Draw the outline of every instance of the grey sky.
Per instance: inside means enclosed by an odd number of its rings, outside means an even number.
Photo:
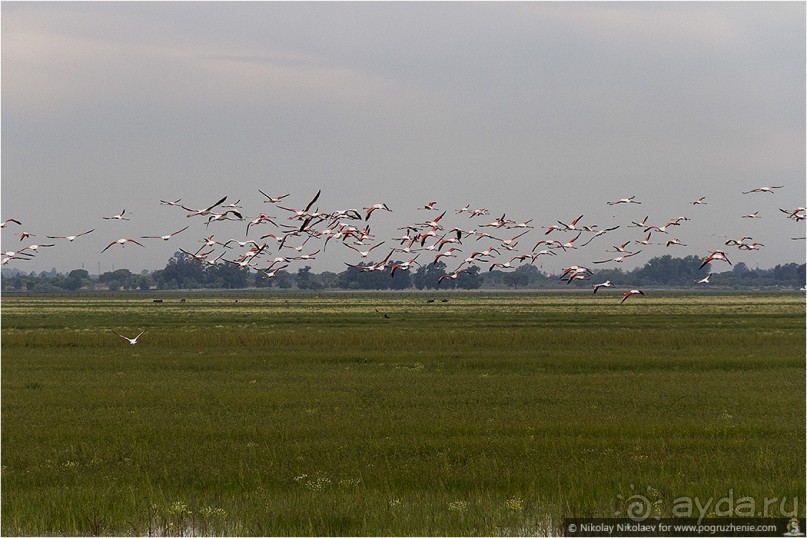
[[[158,201],[179,198],[190,207],[205,207],[226,194],[251,218],[261,211],[285,218],[285,213],[263,203],[258,188],[272,195],[292,193],[286,203],[301,208],[322,188],[318,207],[324,211],[387,203],[395,212],[374,214],[369,223],[378,242],[400,234],[394,229],[435,215],[415,209],[433,199],[445,210],[447,227],[476,228],[500,215],[544,227],[585,214],[582,224],[623,225],[584,248],[539,260],[546,271],[607,258],[606,248],[644,235],[624,225],[649,215],[648,223],[660,225],[680,215],[692,218],[658,241],[679,237],[688,247],[651,246],[620,266],[627,270],[657,255],[704,255],[731,237],[750,236],[767,246],[758,252],[730,251],[732,261],[762,267],[805,260],[804,226],[778,212],[805,204],[805,2],[462,3],[215,2],[2,2],[2,217],[22,220],[2,230],[3,251],[94,228],[94,234],[41,251],[34,260],[6,264],[25,271],[130,268],[160,269],[180,246],[192,250],[205,235],[244,240],[246,223],[212,223],[207,230],[201,218],[187,219],[179,208],[160,206]],[[344,269],[343,261],[358,262],[353,250],[329,247],[312,265],[315,271]],[[143,240],[147,247],[102,248],[117,238],[167,234],[188,224],[192,228],[168,242]],[[471,220],[452,211],[467,204],[490,209],[491,215]],[[521,240],[519,251],[528,252],[545,233],[537,227]],[[773,194],[741,195],[741,191],[768,185],[785,185]],[[643,205],[607,206],[606,201],[634,195]],[[101,220],[125,208],[132,221]],[[465,241],[468,252],[490,246],[484,241]],[[689,202],[703,195],[709,205],[693,207]],[[17,241],[21,230],[38,234],[32,239]],[[275,230],[265,224],[250,238]],[[740,218],[758,210],[762,219]],[[555,231],[549,238],[572,239]]]

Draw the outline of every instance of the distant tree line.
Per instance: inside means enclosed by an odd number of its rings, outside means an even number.
[[[230,263],[207,263],[178,251],[161,270],[136,274],[126,269],[118,269],[93,277],[85,269],[77,269],[65,274],[54,272],[28,273],[3,270],[1,287],[3,291],[55,292],[86,289],[127,290],[229,289],[266,288],[318,290],[323,289],[368,290],[439,289],[521,289],[588,288],[594,283],[609,280],[616,286],[692,287],[712,269],[710,264],[699,270],[701,259],[694,256],[675,258],[670,255],[652,258],[643,266],[625,272],[619,268],[595,270],[591,280],[567,283],[556,275],[550,275],[531,264],[522,265],[513,270],[485,270],[475,265],[468,267],[454,278],[450,278],[442,261],[406,270],[368,270],[352,266],[339,273],[329,271],[313,273],[310,266],[301,267],[295,272],[280,270],[273,277]],[[767,269],[751,269],[741,261],[726,270],[713,275],[709,286],[732,289],[751,288],[802,288],[805,284],[805,264],[790,263]]]

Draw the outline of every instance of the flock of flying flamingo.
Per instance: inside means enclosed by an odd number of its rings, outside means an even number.
[[[322,191],[317,192],[303,207],[290,207],[285,201],[289,193],[271,196],[258,188],[263,203],[272,208],[271,215],[262,211],[255,216],[245,216],[239,201],[228,204],[226,195],[207,207],[188,207],[180,200],[160,200],[160,204],[204,224],[205,234],[191,245],[186,241],[179,250],[205,264],[229,263],[273,277],[293,263],[311,261],[328,247],[342,249],[352,257],[344,264],[360,271],[382,271],[390,274],[441,261],[449,266],[453,260],[457,264],[450,272],[440,277],[438,285],[445,280],[456,280],[474,264],[481,268],[510,270],[527,263],[533,264],[542,256],[568,255],[595,242],[604,244],[602,237],[623,225],[601,228],[595,224],[585,223],[583,214],[567,222],[560,220],[539,227],[532,225],[533,219],[516,221],[503,214],[487,222],[490,210],[469,205],[452,210],[451,218],[464,220],[464,226],[449,226],[444,219],[449,211],[440,209],[438,201],[429,201],[416,208],[432,216],[399,227],[400,235],[379,240],[371,231],[371,221],[378,221],[380,213],[393,213],[394,209],[382,201],[365,207],[323,211],[317,206]],[[624,227],[636,229],[636,238],[603,250],[590,263],[599,265],[616,264],[643,253],[645,246],[660,245],[669,248],[686,247],[686,242],[672,235],[673,229],[682,229],[690,218],[682,216],[652,225],[647,216]],[[29,244],[21,249],[2,251],[2,265],[31,259],[45,249],[57,247],[57,241],[71,243],[96,232],[95,227],[72,235],[45,235],[52,242]],[[713,261],[732,265],[724,246],[748,251],[759,250],[765,246],[747,235],[736,239],[730,238],[717,248],[703,254],[700,270]],[[176,236],[190,237],[191,221],[187,225],[165,234],[124,237],[103,243],[101,252],[130,245],[145,249],[144,240],[179,241]],[[215,240],[211,225],[222,221],[240,221],[245,223],[245,239]],[[591,280],[595,273],[585,265],[568,265],[559,277],[567,283]],[[22,220],[9,218],[0,223],[4,230],[14,229],[21,242],[37,235],[24,230]],[[800,223],[807,218],[807,208],[787,209],[779,207],[783,217]],[[784,185],[775,185],[743,190],[742,195],[773,194]],[[641,204],[635,195],[605,202],[609,206]],[[131,221],[123,208],[118,214],[100,216],[105,221]],[[630,289],[622,295],[621,302],[644,293],[641,289]],[[610,281],[592,283],[593,293],[612,286]],[[707,197],[703,196],[689,202],[693,206],[708,205]],[[525,239],[534,229],[541,237],[534,242]],[[697,284],[710,284],[711,272]],[[760,218],[759,210],[741,218]],[[365,261],[376,252],[380,261]],[[390,262],[393,255],[406,261]],[[804,241],[804,236],[790,238]]]

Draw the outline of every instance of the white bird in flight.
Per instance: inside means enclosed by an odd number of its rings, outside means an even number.
[[[137,340],[145,333],[145,330],[143,331],[133,338],[130,338],[120,334],[113,330],[112,331],[113,333],[126,340],[132,345],[136,345],[137,344]]]
[[[190,226],[185,226],[185,227],[179,230],[166,235],[154,236],[141,236],[141,238],[148,238],[161,239],[165,241],[169,240],[173,236],[178,234],[187,229]]]
[[[119,244],[123,247],[125,247],[125,243],[130,242],[131,242],[140,246],[142,247],[145,246],[135,240],[130,238],[123,238],[110,242],[101,252],[107,251],[106,250],[115,244]]]
[[[55,239],[66,239],[71,242],[73,242],[76,238],[90,233],[94,231],[94,229],[91,229],[91,230],[81,233],[75,235],[63,236],[47,236],[48,238]]]
[[[759,192],[773,193],[773,189],[783,188],[783,186],[766,186],[764,187],[759,187],[752,189],[748,191],[742,192],[742,194],[748,194],[752,193]]]
[[[125,210],[124,208],[120,213],[109,217],[102,217],[103,219],[108,220],[130,220],[129,218],[125,217],[124,218]]]

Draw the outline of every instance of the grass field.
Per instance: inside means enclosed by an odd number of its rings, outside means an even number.
[[[752,498],[760,515],[805,514],[805,303],[803,294],[651,295],[620,305],[618,294],[335,294],[164,296],[164,303],[153,303],[154,295],[101,297],[2,297],[2,534],[7,535],[122,534],[145,535],[527,535],[559,533],[562,517],[623,515],[638,498],[649,515],[681,515],[682,499]],[[109,330],[132,336],[148,330],[133,347]],[[723,515],[717,509],[713,501],[705,515]]]

